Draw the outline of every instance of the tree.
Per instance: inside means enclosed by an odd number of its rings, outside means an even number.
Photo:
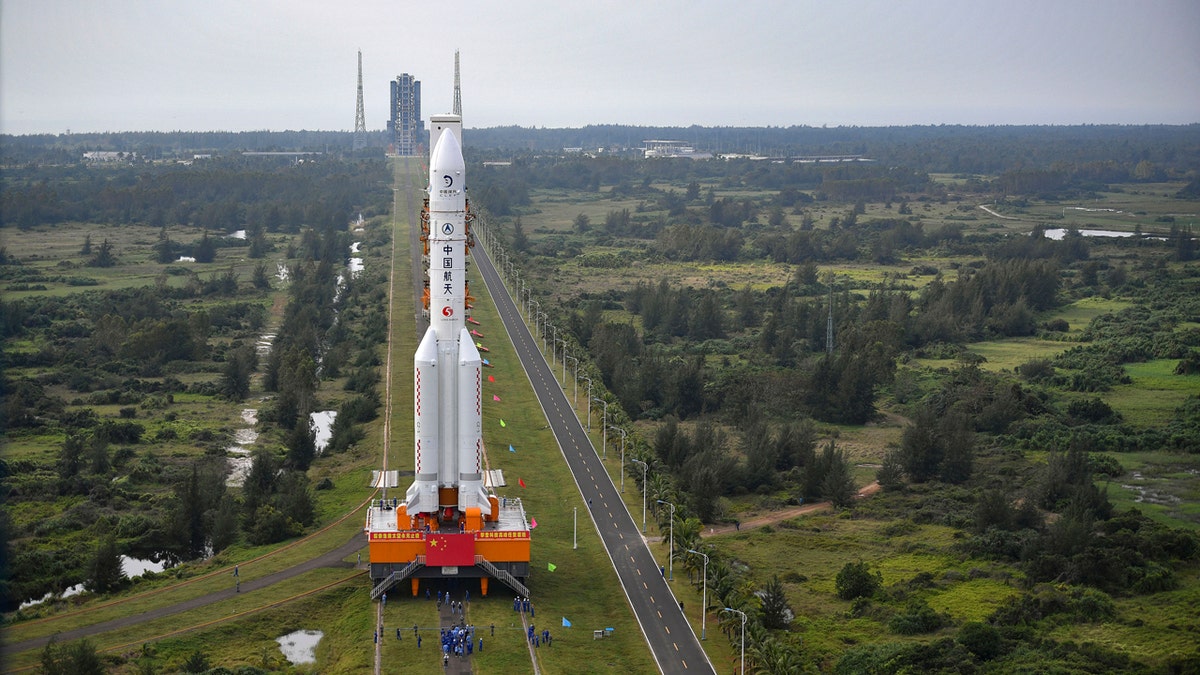
[[[99,247],[94,255],[88,262],[88,266],[93,267],[106,268],[114,266],[116,262],[113,245],[106,238]]]
[[[182,666],[182,672],[187,673],[204,673],[208,671],[212,668],[208,660],[207,656],[197,649],[186,659]]]
[[[172,262],[176,259],[175,246],[168,236],[166,228],[161,228],[156,242],[153,247],[156,263],[165,264]]]
[[[90,233],[85,235],[85,239],[80,251],[80,256],[88,256],[92,255],[92,242]]]
[[[876,474],[876,479],[884,490],[892,491],[901,489],[904,485],[904,477],[902,464],[897,450],[890,450],[885,454],[880,468]]]
[[[122,567],[115,539],[110,535],[103,538],[99,543],[90,564],[89,575],[86,585],[89,590],[96,593],[106,593],[116,590],[124,585],[127,579]]]
[[[586,234],[590,229],[590,219],[586,214],[580,213],[574,218],[573,227],[574,231],[579,234]]]
[[[763,625],[770,629],[786,629],[790,623],[791,610],[788,605],[782,583],[776,574],[759,593],[761,604]]]
[[[284,462],[284,466],[306,472],[316,455],[315,433],[307,417],[295,425],[288,435],[287,440],[288,451]]]
[[[201,240],[197,243],[193,252],[193,256],[198,263],[209,263],[213,262],[216,256],[216,248],[214,243],[210,238],[206,230],[202,236]]]
[[[238,520],[237,505],[231,494],[225,494],[222,498],[213,520],[211,543],[214,554],[219,553],[237,541],[238,535]]]
[[[106,670],[94,646],[86,639],[66,645],[58,645],[52,637],[43,650],[41,656],[41,667],[43,675],[104,675]]]
[[[849,462],[838,449],[836,458],[830,463],[829,468],[821,484],[821,490],[823,497],[830,500],[836,508],[844,508],[852,504],[856,493],[853,478],[850,471]]]
[[[875,594],[882,586],[882,576],[880,572],[876,571],[872,574],[865,562],[860,561],[856,563],[846,563],[838,573],[835,579],[835,586],[838,597],[844,600],[851,600],[861,597],[869,597]]]
[[[528,247],[528,239],[526,234],[524,233],[523,226],[520,216],[514,219],[512,245],[514,251],[521,252],[525,251]]]

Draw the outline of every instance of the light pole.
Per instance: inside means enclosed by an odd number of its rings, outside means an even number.
[[[556,340],[556,344],[560,343],[562,346],[562,352],[563,356],[562,361],[562,375],[561,379],[565,388],[566,347],[567,345],[565,338],[561,338]]]
[[[675,512],[675,506],[673,503],[663,500],[657,500],[657,503],[661,504],[665,504],[671,507],[670,524],[669,563],[669,567],[670,571],[669,576],[669,580],[673,580],[673,527]]]
[[[604,406],[603,410],[602,425],[602,439],[603,455],[602,459],[606,459],[606,449],[607,427],[607,401],[602,399],[596,398],[595,401],[602,404]],[[589,427],[590,425],[590,414],[589,416]]]
[[[573,549],[577,549],[577,507],[573,507]]]
[[[586,406],[587,410],[587,430],[590,431],[590,407],[592,387],[592,382],[591,378],[584,376],[586,377],[581,378],[588,383]]]
[[[625,446],[627,435],[627,433],[622,427],[610,427],[615,431],[620,432],[622,436],[621,449],[621,492],[625,492],[624,482],[625,482],[624,474],[625,454]]]
[[[563,359],[569,358],[574,361],[573,371],[574,387],[574,406],[577,407],[578,389],[578,369],[579,361],[576,357],[565,355]],[[565,379],[565,372],[564,377]]]
[[[643,468],[643,516],[642,533],[646,534],[646,506],[647,484],[646,475],[647,477],[648,464],[641,460],[635,458],[631,458],[631,463],[641,464]]]
[[[709,559],[708,555],[693,549],[688,549],[688,553],[693,553],[704,557],[703,576],[702,607],[702,629],[701,640],[706,640],[706,620],[707,610],[706,597],[707,575],[707,566]]]
[[[538,333],[539,315],[541,313],[540,302],[534,299],[530,296],[526,304],[527,309],[526,313],[534,322],[534,331],[535,337],[538,337]],[[533,313],[533,306],[537,305],[537,313]]]
[[[747,620],[746,615],[743,611],[728,607],[724,607],[722,611],[726,611],[736,613],[741,616],[741,675],[745,675],[744,648],[744,639],[746,620]]]
[[[549,328],[553,331],[549,345],[552,359],[551,367],[553,368],[556,364],[557,353],[558,331],[557,326],[553,324],[549,324]]]

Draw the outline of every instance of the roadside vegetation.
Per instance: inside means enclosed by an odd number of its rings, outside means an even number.
[[[1046,166],[958,166],[937,153],[907,166],[755,160],[641,160],[610,156],[517,155],[510,164],[477,170],[476,200],[535,304],[608,404],[609,421],[629,431],[634,456],[648,464],[646,499],[664,537],[674,514],[674,560],[696,591],[676,589],[699,604],[703,559],[689,550],[707,553],[708,624],[730,638],[726,648],[707,643],[715,663],[738,653],[741,620],[725,606],[747,612],[747,659],[761,672],[889,672],[906,666],[936,672],[1001,672],[1032,667],[1069,672],[1155,672],[1195,668],[1200,661],[1186,609],[1200,598],[1200,515],[1193,506],[1200,466],[1200,298],[1192,224],[1199,212],[1192,159],[1149,162],[1114,150],[1108,163],[1063,158]],[[815,500],[833,501],[837,515],[808,516],[738,533],[750,518]],[[642,467],[627,466],[628,504],[640,509]],[[857,489],[875,479],[884,490],[879,496],[855,501]],[[1090,229],[1117,229],[1126,237],[1084,237]],[[714,526],[737,525],[728,535],[701,536]],[[1147,616],[1146,602],[1179,609]]]

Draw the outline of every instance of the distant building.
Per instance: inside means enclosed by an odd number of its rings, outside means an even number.
[[[705,152],[699,152],[685,141],[669,140],[644,140],[644,158],[675,158],[708,159],[712,157],[711,153]]]
[[[425,137],[424,125],[421,113],[421,93],[420,82],[411,75],[406,73],[400,75],[391,83],[390,108],[390,118],[387,125],[395,153],[402,156],[417,155],[419,139]]]
[[[137,159],[137,152],[109,151],[89,151],[83,153],[83,160],[86,162],[131,162]]]

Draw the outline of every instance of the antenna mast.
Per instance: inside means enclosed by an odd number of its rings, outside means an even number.
[[[366,134],[365,115],[363,95],[362,58],[361,50],[358,50],[358,57],[357,102],[353,148],[356,152],[366,147]]]
[[[461,118],[462,114],[461,95],[460,69],[459,64],[459,51],[455,50],[454,73],[454,84],[452,112]]]

